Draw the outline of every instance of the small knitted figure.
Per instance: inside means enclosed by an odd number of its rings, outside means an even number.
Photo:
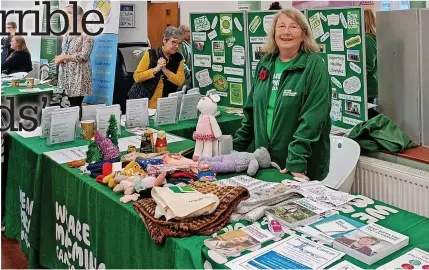
[[[99,132],[95,132],[94,136],[97,144],[98,145],[101,152],[103,154],[104,160],[107,160],[115,158],[119,156],[119,149],[113,144],[111,140],[107,138],[100,133]]]
[[[220,96],[211,94],[206,97],[202,97],[198,103],[197,107],[201,114],[197,123],[196,130],[193,135],[193,138],[196,142],[193,159],[194,161],[198,161],[199,157],[213,157],[213,140],[220,137],[222,134],[221,130],[214,115],[217,111],[217,104],[220,100]]]
[[[197,179],[201,181],[207,180],[205,181],[212,181],[216,180],[215,174],[213,172],[210,164],[205,162],[201,162],[198,167],[198,170]]]
[[[212,167],[212,171],[215,173],[237,173],[241,172],[246,171],[249,176],[254,176],[258,172],[259,168],[266,168],[273,167],[280,170],[280,167],[275,163],[271,161],[270,155],[267,149],[262,146],[253,153],[241,152],[235,152],[228,155],[225,155],[213,157],[201,157],[198,162],[208,162]]]

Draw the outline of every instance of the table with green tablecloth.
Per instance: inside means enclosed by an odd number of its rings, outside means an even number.
[[[52,85],[48,85],[44,84],[35,85],[34,88],[30,89],[23,85],[25,83],[25,79],[20,81],[20,86],[18,87],[11,87],[9,82],[3,82],[2,85],[1,93],[2,97],[5,96],[17,96],[21,97],[38,96],[45,94],[53,95],[52,94],[52,90],[40,91],[41,90],[49,89],[53,87]],[[21,91],[23,90],[27,90],[28,88],[28,91]]]
[[[155,125],[154,120],[150,118],[150,127],[159,130],[164,130],[169,133],[188,139],[192,140],[192,136],[197,124],[198,119],[189,120],[181,121],[175,124],[164,125],[160,126]],[[236,132],[241,126],[241,122],[244,117],[233,114],[227,113],[227,109],[219,106],[219,111],[222,113],[216,119],[221,129],[223,135],[230,135],[234,136]]]
[[[168,238],[163,246],[156,245],[150,237],[141,219],[130,203],[124,204],[119,201],[120,195],[86,175],[82,175],[78,169],[69,168],[64,164],[60,165],[47,156],[36,157],[46,146],[37,144],[37,138],[25,139],[16,135],[12,135],[8,188],[7,209],[14,221],[6,224],[7,237],[20,238],[23,233],[28,237],[32,251],[28,252],[30,262],[49,268],[84,268],[182,268],[225,267],[226,258],[215,256],[202,245],[207,236],[197,236],[186,238]],[[366,222],[376,222],[398,232],[406,234],[411,238],[409,246],[369,267],[347,256],[344,258],[363,268],[374,268],[416,246],[429,252],[429,219],[413,214],[359,195],[359,198],[341,211],[346,216]],[[259,171],[255,178],[273,182],[277,182],[290,177],[272,169]],[[176,152],[193,146],[193,141],[184,141],[170,146],[170,151]],[[223,231],[239,228],[248,223],[240,222],[226,227]],[[266,226],[267,221],[263,219],[257,222],[262,226]],[[27,217],[31,220],[29,228],[25,226]],[[37,199],[40,211],[35,213]],[[34,193],[23,192],[24,188]],[[80,145],[79,141],[71,146]],[[32,178],[27,188],[27,182]]]

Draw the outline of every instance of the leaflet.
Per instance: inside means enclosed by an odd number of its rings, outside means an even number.
[[[114,105],[102,107],[97,108],[96,113],[96,121],[97,131],[103,134],[104,135],[106,135],[109,124],[109,120],[111,115],[115,115],[117,121],[118,129],[118,134],[122,133],[121,132],[121,114],[120,105],[115,104],[117,105]]]
[[[58,150],[54,151],[45,152],[44,154],[49,157],[55,161],[59,164],[67,163],[76,160],[86,159],[86,153],[88,149],[88,146],[79,146],[81,147],[76,147],[65,149]]]
[[[80,108],[78,107],[74,107],[70,108],[53,110],[51,118],[51,122],[48,139],[48,145],[62,143],[72,141],[75,139],[76,134],[77,120],[79,116],[79,112]]]
[[[157,112],[155,122],[156,125],[159,125],[172,124],[176,123],[177,107],[178,98],[176,97],[168,97],[164,98],[159,98],[157,101]]]
[[[226,264],[226,266],[232,269],[316,269],[322,269],[338,260],[345,255],[344,253],[322,245],[302,237],[294,235],[259,250],[247,254],[231,261]]]
[[[130,99],[126,101],[127,106],[126,107],[126,127],[128,128],[139,127],[145,127],[149,125],[149,121],[148,102],[149,102],[148,98],[144,98],[140,99]]]
[[[197,106],[200,99],[200,94],[198,93],[190,93],[192,94],[188,94],[184,95],[181,103],[179,117],[179,121],[187,120],[192,119],[196,119],[198,116],[198,111]]]

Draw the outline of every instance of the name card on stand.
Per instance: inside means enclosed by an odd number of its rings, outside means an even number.
[[[198,111],[197,106],[200,99],[200,94],[198,93],[190,93],[192,94],[187,94],[183,96],[180,108],[179,121],[194,119],[198,118]]]
[[[77,131],[76,132],[77,126],[77,120],[79,119],[79,115],[80,107],[70,107],[72,108],[57,109],[52,112],[51,117],[51,121],[47,143],[48,145],[52,145],[72,141],[75,139]]]
[[[177,92],[171,93],[167,96],[170,97],[177,97],[178,100],[177,105],[177,112],[179,112],[181,107],[182,102],[182,98],[183,98],[185,92],[181,91]],[[177,117],[176,122],[177,122],[179,118],[179,116],[180,115],[176,114],[176,119]]]
[[[82,106],[82,116],[81,120],[83,121],[88,120],[96,120],[96,113],[98,108],[107,106],[104,104],[99,104],[95,105],[92,105]]]
[[[103,134],[104,135],[106,135],[109,124],[109,120],[111,115],[113,114],[116,118],[118,127],[118,134],[122,133],[121,132],[121,114],[120,105],[116,104],[114,105],[97,108],[96,115],[96,121],[97,131]]]
[[[187,91],[187,94],[199,93],[198,94],[200,93],[200,89],[197,87],[195,88],[193,88]]]
[[[140,99],[130,99],[126,101],[126,128],[143,127],[147,127],[149,124],[148,98],[144,98]]]
[[[159,98],[157,101],[157,111],[156,115],[155,124],[158,125],[172,124],[176,123],[177,107],[178,98],[176,97],[168,97],[164,98]]]
[[[60,106],[51,106],[43,109],[42,108],[41,123],[41,138],[47,138],[49,134],[49,130],[51,125],[52,113],[54,110],[59,109],[60,109]]]

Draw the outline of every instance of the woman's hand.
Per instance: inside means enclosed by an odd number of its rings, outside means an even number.
[[[62,55],[59,55],[57,56],[52,60],[56,63],[54,64],[57,64],[58,65],[64,62],[63,57]]]
[[[157,64],[158,65],[154,68],[153,69],[154,73],[158,73],[163,68],[166,66],[166,61],[165,59],[161,57],[158,61]]]
[[[301,173],[297,173],[291,172],[292,175],[296,178],[302,179],[303,180],[308,181],[309,179],[305,174]],[[280,173],[284,174],[288,173],[288,171],[286,168],[282,170],[281,169]]]

